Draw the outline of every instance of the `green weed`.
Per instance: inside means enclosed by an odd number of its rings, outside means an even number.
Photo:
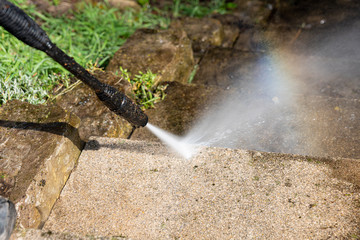
[[[197,64],[196,64],[193,69],[191,73],[190,74],[188,81],[188,83],[192,83],[193,80],[198,69],[199,65]]]
[[[149,70],[145,73],[140,72],[131,79],[131,73],[121,67],[120,68],[120,74],[122,78],[126,80],[131,84],[132,88],[132,92],[134,93],[135,97],[137,103],[142,106],[143,109],[153,108],[155,103],[164,99],[165,97],[165,93],[164,91],[167,86],[161,85],[154,86],[154,82],[156,78],[156,74],[154,74]]]
[[[223,14],[227,13],[238,6],[235,3],[229,2],[228,3],[224,0],[212,0],[208,1],[192,0],[174,0],[173,5],[168,7],[173,10],[172,11],[174,17],[178,17],[183,15],[193,17],[204,17],[211,14],[216,13]]]

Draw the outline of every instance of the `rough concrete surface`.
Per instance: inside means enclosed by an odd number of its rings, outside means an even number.
[[[359,236],[360,194],[355,184],[338,178],[331,162],[339,162],[338,169],[342,166],[342,162],[352,161],[348,159],[324,159],[282,154],[256,152],[218,148],[201,148],[198,156],[190,160],[185,160],[169,152],[169,150],[159,143],[102,138],[93,138],[86,146],[79,160],[78,166],[72,174],[45,225],[44,230],[92,236],[121,236],[132,239],[347,239]],[[359,161],[353,161],[353,168],[359,169]]]
[[[78,236],[73,234],[65,233],[60,233],[35,229],[21,229],[12,234],[10,240],[15,240],[13,239],[22,240],[123,240],[127,239],[121,236],[100,237],[90,236]]]

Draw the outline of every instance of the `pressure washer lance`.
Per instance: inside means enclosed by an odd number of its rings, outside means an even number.
[[[0,25],[4,27],[9,32],[23,42],[32,47],[42,51],[52,58],[73,74],[79,79],[93,89],[100,100],[112,111],[121,116],[136,127],[146,126],[148,119],[147,115],[130,99],[125,94],[120,92],[115,88],[106,84],[101,82],[87,71],[72,58],[66,54],[53,43],[51,41],[43,29],[23,11],[13,4],[5,0],[0,0]]]

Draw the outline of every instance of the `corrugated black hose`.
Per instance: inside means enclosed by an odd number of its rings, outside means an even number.
[[[0,25],[14,36],[28,45],[44,52],[94,90],[99,99],[112,111],[126,119],[129,122],[137,127],[146,125],[148,121],[147,115],[130,99],[123,93],[119,92],[116,88],[101,82],[87,71],[72,58],[66,54],[53,43],[51,41],[43,29],[23,11],[13,4],[5,0],[0,0]]]

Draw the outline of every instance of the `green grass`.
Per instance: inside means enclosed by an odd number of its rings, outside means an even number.
[[[26,0],[18,0],[13,2],[21,7],[25,12],[37,21],[48,34],[51,40],[83,66],[89,65],[103,67],[107,64],[110,58],[136,29],[143,28],[167,27],[169,23],[168,19],[151,13],[145,9],[138,12],[128,10],[121,12],[114,8],[109,8],[104,5],[99,6],[85,5],[81,11],[72,13],[71,17],[65,16],[57,18],[38,12],[33,5],[27,5]],[[68,82],[68,72],[44,53],[27,46],[15,38],[2,28],[0,28],[0,105],[11,99],[18,99],[30,102],[36,104],[45,102],[54,86],[61,83],[67,86]]]
[[[216,13],[223,14],[227,13],[231,10],[235,8],[237,6],[235,3],[229,2],[228,3],[224,0],[216,0],[204,1],[200,2],[200,0],[173,0],[173,4],[170,6],[168,6],[172,11],[174,17],[184,16],[197,17],[204,17],[208,15]]]

